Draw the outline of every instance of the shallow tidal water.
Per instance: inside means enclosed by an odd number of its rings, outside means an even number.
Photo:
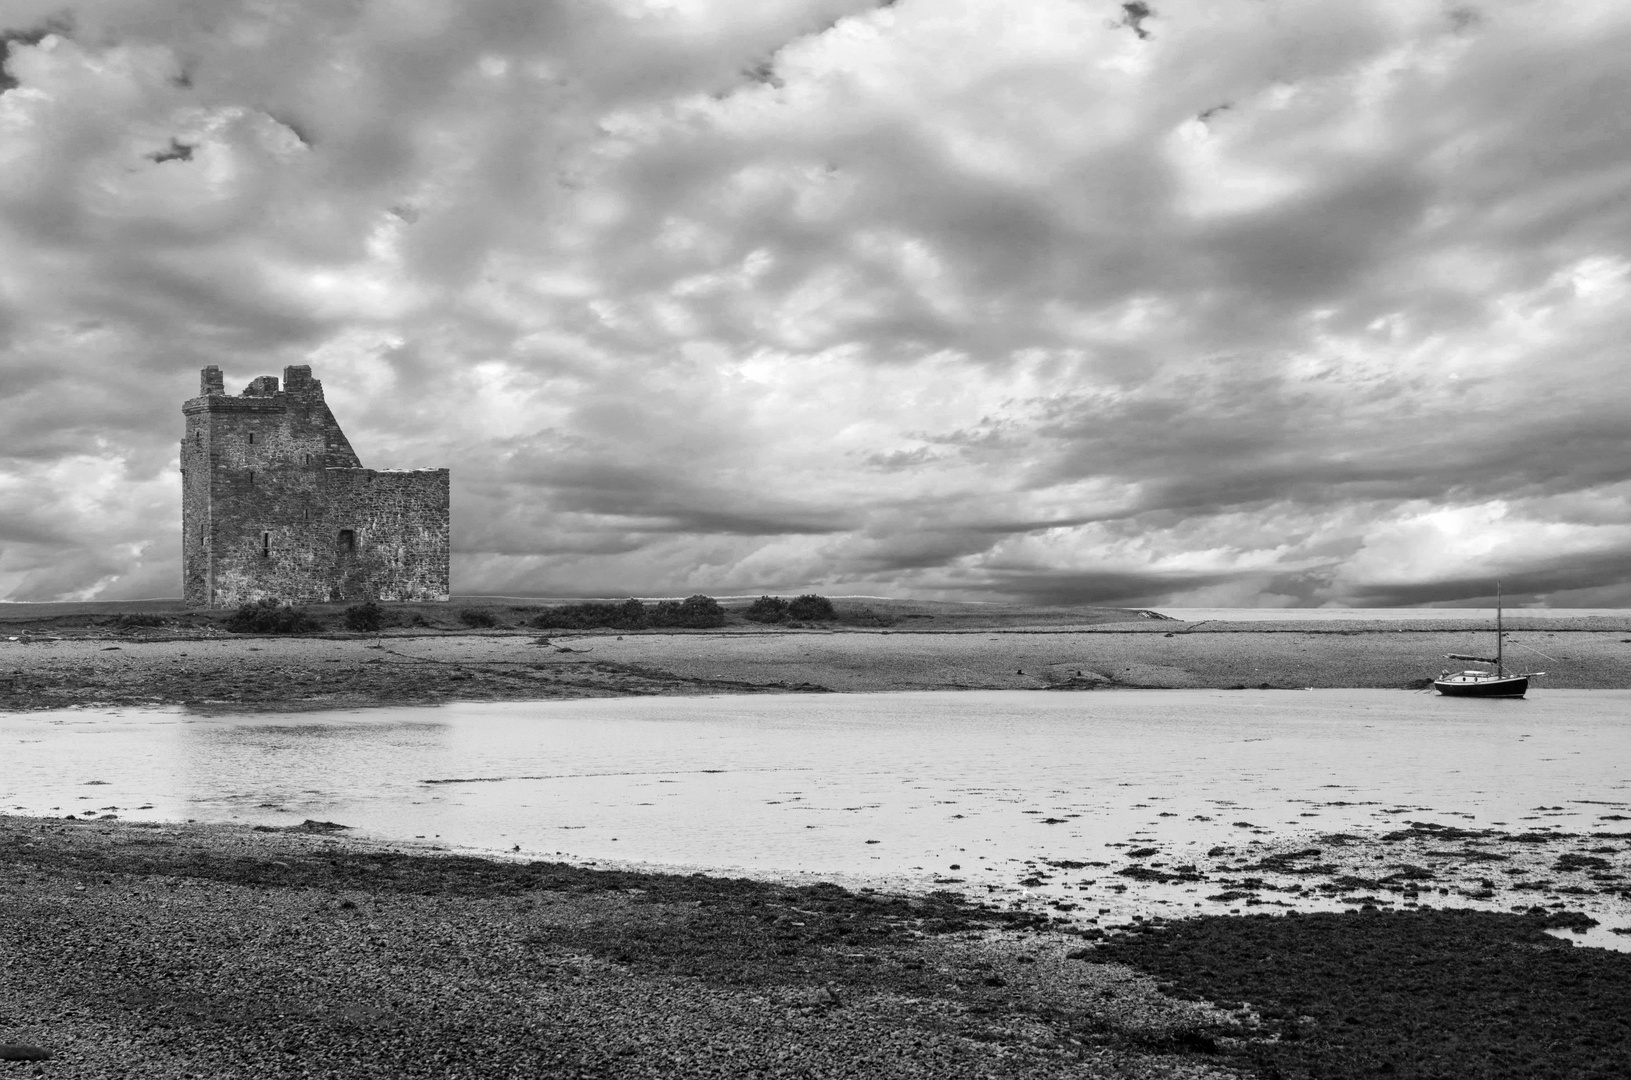
[[[1388,690],[1261,691],[1179,690],[1058,693],[1027,691],[637,698],[361,710],[331,713],[206,716],[179,710],[84,709],[0,716],[0,808],[14,813],[294,825],[307,818],[340,822],[371,838],[580,861],[934,887],[1104,912],[1221,910],[1216,884],[1131,882],[1115,873],[1140,858],[1165,867],[1203,863],[1219,849],[1242,854],[1316,844],[1334,832],[1372,839],[1412,821],[1503,831],[1631,832],[1631,691],[1541,691],[1522,701],[1475,701]],[[1274,902],[1306,909],[1343,905],[1338,898],[1309,895]],[[1624,900],[1595,903],[1612,923]]]

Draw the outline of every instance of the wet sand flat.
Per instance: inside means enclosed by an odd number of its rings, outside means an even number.
[[[708,637],[632,635],[562,643],[590,649],[596,660],[698,680],[739,680],[751,683],[810,684],[837,691],[960,689],[1085,689],[1110,687],[1201,688],[1259,687],[1380,688],[1415,687],[1442,669],[1444,654],[1489,644],[1474,632],[1422,624],[1310,629],[1306,624],[1156,625],[1104,626],[1064,632],[1052,629],[946,633],[916,632],[847,632]],[[1555,663],[1517,652],[1516,661],[1557,671],[1544,684],[1567,688],[1605,688],[1631,685],[1631,645],[1624,630],[1548,630],[1528,634]]]
[[[1089,690],[1112,688],[1405,688],[1422,686],[1446,664],[1444,653],[1487,649],[1490,635],[1482,626],[1440,621],[1414,623],[1134,623],[929,631],[871,629],[549,634],[517,632],[268,637],[147,631],[91,632],[76,636],[21,632],[0,638],[0,710],[27,710],[85,704],[185,704],[208,709],[318,709],[463,700],[523,700],[657,694],[988,689]],[[1545,657],[1515,646],[1508,652],[1517,667],[1549,672],[1535,687],[1595,689],[1631,686],[1631,620],[1601,618],[1537,625],[1514,636]]]

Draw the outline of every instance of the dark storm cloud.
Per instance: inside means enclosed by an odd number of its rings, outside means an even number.
[[[993,595],[1022,597],[1036,603],[1066,605],[1113,606],[1140,606],[1149,596],[1202,589],[1228,582],[1233,576],[1225,573],[1161,575],[1083,571],[1072,575],[1026,570],[1010,575],[997,570],[986,589]]]
[[[591,458],[540,463],[538,482],[553,511],[644,521],[646,532],[731,534],[753,536],[796,534],[830,534],[846,531],[856,524],[841,513],[819,512],[803,503],[721,487],[711,489],[684,475],[684,468],[666,467],[658,462],[640,466],[622,466]]]
[[[1631,539],[1626,343],[1631,337],[1630,17],[1611,5],[1488,4],[1468,10],[1250,0],[1147,5],[1037,0],[1020,20],[994,0],[606,2],[379,0],[359,4],[83,3],[72,10],[16,0],[0,104],[0,598],[175,593],[178,407],[205,363],[222,364],[232,385],[310,362],[367,465],[454,467],[456,589],[491,593],[611,594],[803,588],[1157,605],[1421,602],[1468,597],[1487,573],[1577,604],[1624,593]]]
[[[1276,377],[1219,379],[1201,371],[1164,393],[1137,392],[1114,404],[1046,402],[1034,431],[1059,453],[1030,482],[1042,487],[1070,478],[1111,475],[1140,479],[1147,492],[1140,509],[1170,509],[1193,513],[1290,498],[1307,507],[1365,500],[1534,498],[1623,480],[1631,442],[1620,399],[1601,391],[1620,382],[1618,347],[1597,358],[1577,356],[1511,384],[1470,373],[1447,390],[1430,371],[1366,387],[1340,377],[1330,389]]]
[[[1521,604],[1525,597],[1538,597],[1594,589],[1605,594],[1604,582],[1621,583],[1616,591],[1622,596],[1628,592],[1624,584],[1631,576],[1631,552],[1617,550],[1578,554],[1562,563],[1526,567],[1501,575],[1502,592]],[[1490,575],[1468,572],[1457,578],[1441,578],[1431,582],[1369,583],[1357,593],[1366,606],[1407,606],[1444,600],[1491,599],[1493,593]]]

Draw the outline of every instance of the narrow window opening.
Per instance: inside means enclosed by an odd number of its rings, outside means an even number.
[[[248,443],[253,444],[255,440],[255,434],[252,432],[248,432]]]
[[[353,552],[356,546],[355,533],[353,529],[341,529],[338,535],[338,546],[341,553],[346,553]]]
[[[254,471],[250,470],[248,473],[248,483],[253,486],[254,483]]]
[[[262,557],[269,557],[270,549],[270,535],[269,531],[263,531],[262,538],[261,553]]]
[[[195,445],[202,445],[202,431],[195,431]]]

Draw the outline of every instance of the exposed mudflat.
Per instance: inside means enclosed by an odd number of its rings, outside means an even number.
[[[1568,915],[1502,915],[1461,910],[1185,920],[1140,934],[1118,936],[1095,951],[1094,959],[1122,963],[1161,980],[1173,993],[1223,1004],[1234,998],[1251,1005],[1266,1034],[1238,1051],[1262,1076],[1316,1076],[1337,1080],[1377,1077],[1624,1077],[1631,1034],[1630,955],[1574,946],[1547,935],[1547,927],[1570,925]]]
[[[0,622],[0,710],[26,710],[95,703],[128,705],[183,704],[209,709],[312,709],[469,700],[523,700],[658,694],[985,689],[1419,687],[1444,667],[1444,653],[1486,648],[1489,634],[1481,625],[1449,622],[1308,624],[1128,622],[971,627],[965,619],[944,632],[915,621],[903,629],[800,629],[730,628],[720,631],[549,634],[508,629],[463,633],[392,630],[381,636],[261,637],[231,635],[209,626],[56,629]],[[1631,686],[1631,619],[1541,620],[1514,635],[1516,664],[1549,672],[1535,687],[1594,689]]]

